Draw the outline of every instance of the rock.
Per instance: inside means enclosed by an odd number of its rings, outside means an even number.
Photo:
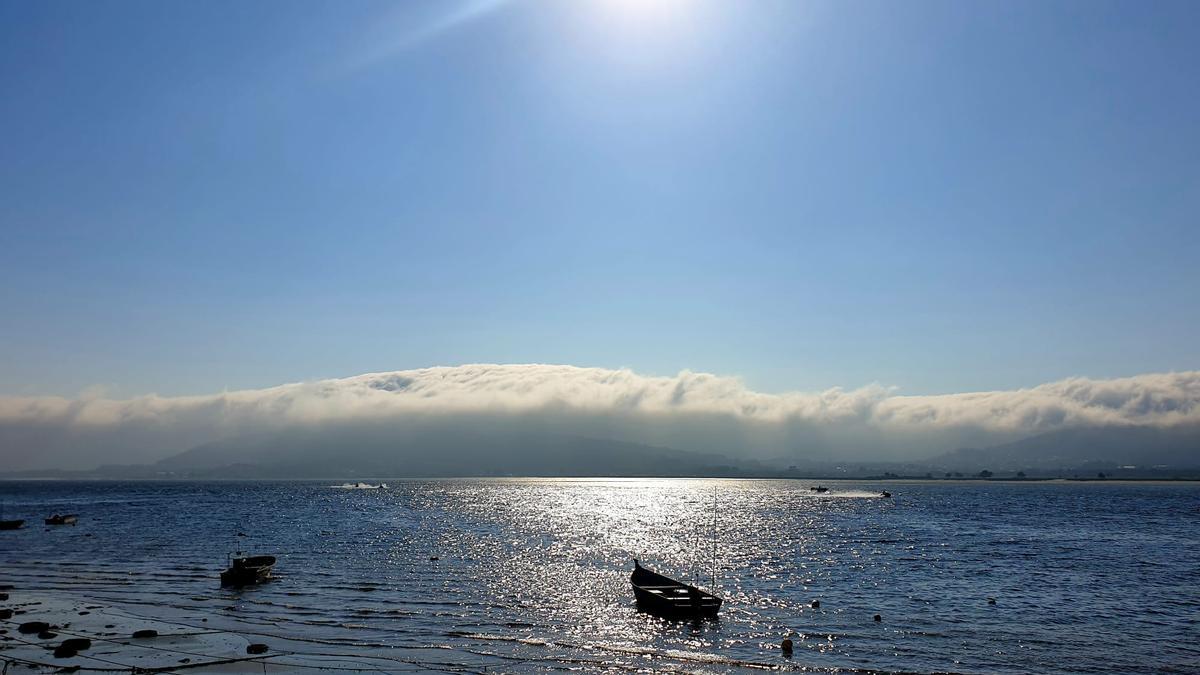
[[[141,629],[143,630],[138,630],[133,633],[132,637],[136,639],[149,638],[154,638],[158,636],[158,632],[153,629]]]
[[[267,652],[269,648],[266,644],[259,643],[255,643],[247,646],[246,651],[250,654],[262,654]]]
[[[40,633],[49,630],[50,626],[48,623],[40,621],[33,621],[20,624],[18,628],[19,632],[25,634]]]
[[[60,646],[54,650],[54,658],[70,658],[77,655],[77,651],[68,647]]]
[[[57,637],[57,633],[47,630],[39,633],[37,638],[44,640],[48,640],[53,639]]]
[[[81,638],[71,638],[63,641],[60,646],[73,649],[77,651],[83,651],[91,648],[92,644],[91,639]]]

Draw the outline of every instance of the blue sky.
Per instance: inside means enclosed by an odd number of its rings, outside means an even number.
[[[1195,3],[1013,2],[692,2],[668,0],[641,10],[632,0],[552,2],[21,2],[0,0],[0,304],[0,394],[73,394],[98,385],[117,395],[197,393],[432,365],[535,362],[617,367],[664,375],[686,368],[739,376],[759,391],[813,390],[878,382],[915,394],[1023,387],[1074,375],[1106,377],[1200,368],[1200,222],[1200,6]]]

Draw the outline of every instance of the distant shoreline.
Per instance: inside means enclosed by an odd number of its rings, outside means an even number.
[[[835,476],[785,476],[769,474],[727,475],[700,474],[692,475],[595,475],[531,475],[456,475],[416,476],[366,475],[349,478],[344,476],[312,477],[215,477],[193,476],[151,476],[131,477],[86,475],[68,476],[39,475],[25,476],[0,475],[0,482],[194,482],[200,483],[219,482],[287,482],[304,483],[354,480],[371,481],[504,480],[539,480],[550,479],[573,480],[687,480],[708,479],[731,480],[759,480],[894,483],[1160,483],[1200,483],[1200,477],[1116,477],[1110,478],[1086,477],[1021,477],[972,477],[932,478],[923,476],[857,477]]]

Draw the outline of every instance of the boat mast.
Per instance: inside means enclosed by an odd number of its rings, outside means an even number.
[[[710,590],[716,594],[717,541],[716,536],[717,502],[718,493],[716,484],[713,485],[713,499],[712,522],[710,533],[712,541],[712,573]]]

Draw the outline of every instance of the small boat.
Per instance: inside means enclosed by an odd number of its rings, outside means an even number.
[[[813,486],[809,489],[818,493],[824,493],[828,492],[829,488],[824,486],[817,486]]]
[[[893,494],[888,491],[882,491],[880,496],[884,498],[891,498]]]
[[[635,567],[630,578],[638,608],[643,611],[666,618],[715,618],[721,606],[723,599],[692,585],[686,584],[646,569],[635,559]]]
[[[275,556],[258,556],[231,558],[229,568],[221,572],[220,577],[222,586],[241,586],[262,583],[271,579],[272,568],[276,561]]]
[[[75,525],[77,521],[77,515],[73,514],[55,514],[44,520],[46,525]]]

